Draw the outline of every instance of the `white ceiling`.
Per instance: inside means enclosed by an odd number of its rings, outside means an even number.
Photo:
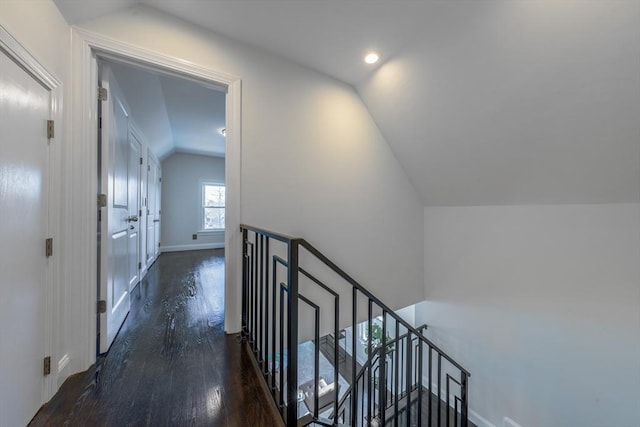
[[[158,158],[162,159],[174,152],[180,152],[221,157],[225,156],[225,137],[218,131],[225,127],[225,93],[188,80],[152,72],[131,66],[110,61],[108,63],[127,98],[135,122],[146,136],[150,148]]]
[[[467,205],[640,202],[640,3],[636,0],[596,1],[571,0],[487,1],[353,0],[262,1],[144,0],[54,0],[70,23],[77,23],[126,7],[142,3],[354,85],[426,205]],[[362,54],[373,47],[381,52],[383,62],[371,68],[362,62]]]

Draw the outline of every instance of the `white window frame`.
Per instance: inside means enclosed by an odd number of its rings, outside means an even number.
[[[222,228],[205,229],[204,224],[205,217],[204,213],[205,209],[204,201],[205,187],[207,185],[222,186],[226,188],[226,184],[220,181],[204,180],[200,180],[200,196],[199,200],[200,206],[199,205],[200,219],[200,230],[197,232],[200,234],[205,234],[224,233],[225,227]],[[225,199],[225,226],[226,226],[226,214],[227,204]]]

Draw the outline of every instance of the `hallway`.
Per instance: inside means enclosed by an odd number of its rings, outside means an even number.
[[[87,371],[70,377],[51,400],[39,412],[30,424],[34,426],[85,425],[108,426],[276,426],[278,421],[252,367],[250,357],[239,342],[239,335],[226,336],[224,332],[224,250],[163,253],[131,294],[131,311],[107,355]]]

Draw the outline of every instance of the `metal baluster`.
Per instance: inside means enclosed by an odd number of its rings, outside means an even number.
[[[394,405],[394,426],[397,427],[399,422],[398,417],[398,406],[399,384],[398,385],[399,377],[399,368],[401,359],[400,354],[401,341],[399,340],[400,332],[400,323],[396,320],[395,336],[396,338],[396,349],[394,357],[394,366],[395,370],[394,377],[394,391],[393,395]]]
[[[467,386],[467,375],[464,371],[461,374],[461,421],[462,427],[467,427],[468,423],[468,415]]]
[[[431,427],[432,423],[432,395],[433,397],[432,388],[432,349],[430,345],[428,348],[429,353],[428,356],[428,389],[429,393],[428,400],[428,427]]]
[[[264,236],[260,234],[258,249],[259,247],[259,270],[258,291],[260,303],[259,305],[258,324],[257,330],[258,334],[258,362],[261,368],[263,363],[263,323],[264,297],[263,293],[264,271]]]
[[[294,239],[290,241],[288,249],[288,276],[287,323],[288,374],[287,385],[287,425],[294,425],[297,421],[297,403],[298,353],[297,349],[298,333],[298,300],[299,292],[298,288],[299,254],[299,239]]]
[[[383,309],[382,316],[382,343],[381,352],[379,358],[380,373],[378,385],[380,405],[380,414],[381,420],[384,424],[386,417],[386,408],[387,404],[386,397],[386,367],[387,339],[386,337],[387,333],[387,323],[386,319],[387,315]]]
[[[372,364],[370,364],[369,372],[367,383],[368,402],[367,409],[367,418],[370,423],[372,420],[372,408],[373,402],[375,398],[373,393],[372,380],[373,371],[372,369]],[[368,299],[368,329],[367,336],[368,360],[372,361],[373,354],[372,347],[372,340],[371,336],[372,326],[372,313],[373,303],[371,299]]]
[[[246,331],[248,327],[247,310],[247,300],[248,296],[247,289],[247,230],[243,228],[242,231],[242,246],[243,260],[242,293],[242,335],[245,335]]]
[[[276,312],[277,300],[276,287],[277,279],[276,270],[277,262],[275,256],[273,258],[272,283],[272,296],[273,300],[272,313],[272,343],[271,347],[272,353],[272,370],[271,387],[274,392],[276,388],[276,362],[275,358],[276,354],[276,329],[277,325]]]
[[[437,394],[438,400],[438,406],[437,423],[438,427],[442,426],[441,425],[441,363],[442,357],[440,353],[438,352],[437,368],[438,376],[437,380],[438,396]]]
[[[449,399],[450,393],[450,378],[451,378],[449,374],[446,374],[446,418],[445,416],[446,422],[446,426],[450,426],[450,397]]]
[[[335,296],[334,299],[334,360],[335,364],[334,371],[334,386],[336,390],[336,393],[334,393],[334,412],[338,410],[338,399],[339,371],[339,307],[339,296]],[[345,356],[345,362],[346,360],[346,354]]]
[[[357,333],[358,335],[357,324],[357,290],[354,286],[352,290],[352,364],[352,378],[351,387],[352,391],[351,408],[351,413],[350,415],[352,427],[357,427],[357,395],[356,372],[357,366],[356,361]]]
[[[417,425],[422,427],[422,419],[423,385],[423,344],[422,340],[418,339],[417,343],[418,347],[418,355],[417,359],[418,369],[418,413]]]
[[[411,381],[412,377],[411,373],[412,361],[412,353],[411,349],[412,337],[411,331],[407,331],[407,340],[406,363],[406,406],[405,410],[406,416],[406,426],[411,427],[411,398],[410,400],[411,392]]]
[[[279,374],[280,375],[279,382],[279,405],[284,408],[284,344],[284,300],[285,284],[281,282],[280,287],[280,300],[279,315],[280,319],[279,326]]]

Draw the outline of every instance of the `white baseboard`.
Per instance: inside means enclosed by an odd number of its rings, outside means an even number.
[[[504,427],[522,427],[521,425],[510,418],[505,416],[503,419],[503,423]]]
[[[67,366],[70,361],[68,354],[66,354],[59,360],[58,365],[58,374],[61,374],[63,371]]]
[[[205,244],[198,244],[182,245],[162,246],[160,249],[162,253],[166,252],[187,251],[193,250],[214,249],[219,249],[225,247],[224,243],[207,243]]]
[[[471,408],[468,408],[468,419],[474,424],[478,427],[497,427]],[[451,393],[450,398],[450,405],[453,409],[455,400],[455,395]],[[441,398],[446,399],[446,393],[443,386]],[[433,381],[432,385],[432,389],[437,391],[437,383]],[[428,384],[428,378],[423,377],[423,384]]]
[[[478,427],[496,427],[496,426],[483,417],[478,414],[478,413],[471,409],[469,409],[469,420]]]

